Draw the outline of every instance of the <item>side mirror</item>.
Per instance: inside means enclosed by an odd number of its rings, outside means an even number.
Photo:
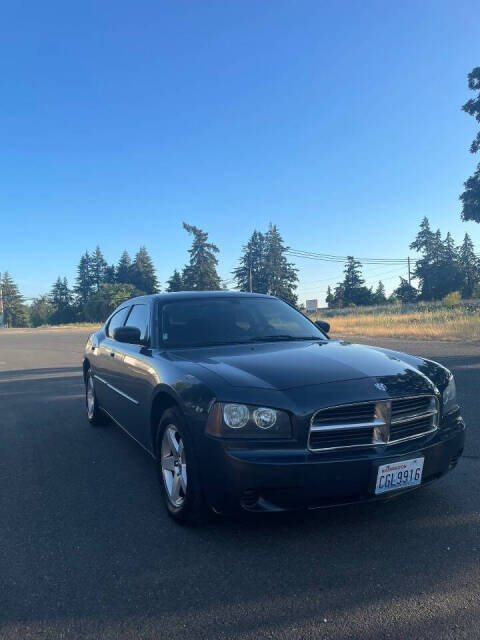
[[[317,320],[316,322],[315,320],[315,325],[322,331],[326,334],[328,334],[330,330],[330,324],[327,322],[319,320]]]
[[[118,327],[114,330],[113,335],[114,340],[124,343],[135,344],[142,344],[141,335],[140,329],[136,327],[132,326],[125,326],[121,327]]]

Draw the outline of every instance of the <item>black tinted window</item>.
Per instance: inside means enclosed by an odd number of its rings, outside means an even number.
[[[114,330],[118,327],[123,326],[125,320],[130,307],[126,306],[114,314],[110,320],[106,332],[108,337],[113,337]]]
[[[205,298],[174,302],[163,307],[162,328],[162,340],[164,344],[178,346],[198,345],[210,343],[234,343],[251,341],[292,339],[299,340],[312,338],[325,339],[324,335],[304,316],[282,301],[274,298],[228,297],[224,298]]]
[[[147,333],[148,321],[148,306],[143,304],[134,305],[128,318],[126,324],[128,326],[136,327],[140,329],[141,337],[142,340],[146,338]]]

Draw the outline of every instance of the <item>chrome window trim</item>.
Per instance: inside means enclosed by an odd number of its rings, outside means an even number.
[[[333,451],[359,448],[386,447],[427,436],[437,431],[440,419],[440,409],[438,397],[433,394],[418,394],[413,396],[402,396],[384,399],[358,402],[325,407],[316,411],[311,417],[307,445],[307,450],[314,452]],[[313,425],[317,414],[339,408],[345,408],[375,404],[375,415],[384,415],[384,420],[377,417],[372,421],[351,424]],[[311,434],[321,432],[337,432],[347,429],[373,429],[372,442],[365,444],[354,444],[331,447],[323,447],[313,448],[310,443]],[[404,416],[392,420],[391,416],[392,410],[392,403],[396,400],[408,399],[412,400],[429,397],[435,404],[436,409]],[[390,429],[392,425],[407,424],[416,420],[427,417],[432,419],[432,425],[430,429],[412,435],[390,440]],[[379,438],[383,434],[387,436],[387,440]]]

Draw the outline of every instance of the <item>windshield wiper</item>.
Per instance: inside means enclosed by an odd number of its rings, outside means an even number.
[[[322,336],[294,336],[286,334],[277,334],[275,335],[263,336],[254,338],[250,338],[252,342],[273,341],[291,341],[304,340],[308,341],[313,340],[326,340],[326,338]]]

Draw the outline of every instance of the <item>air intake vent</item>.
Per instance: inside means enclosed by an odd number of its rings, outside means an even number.
[[[354,425],[359,424],[364,425],[372,422],[375,417],[375,403],[371,403],[346,405],[325,409],[316,413],[312,421],[312,425],[319,426],[325,426],[334,427],[337,425]]]

